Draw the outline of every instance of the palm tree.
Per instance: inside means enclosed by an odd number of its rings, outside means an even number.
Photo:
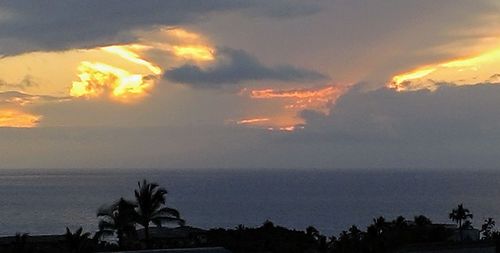
[[[84,228],[80,227],[81,228],[77,229],[73,234],[68,227],[66,227],[66,231],[65,238],[69,248],[70,252],[79,253],[88,251],[88,248],[87,250],[89,239],[90,233],[82,233]]]
[[[154,183],[149,183],[144,179],[142,183],[138,181],[138,189],[135,190],[135,196],[137,204],[137,223],[144,227],[144,233],[146,242],[149,243],[149,228],[151,222],[160,228],[165,223],[176,223],[180,225],[184,225],[184,220],[180,218],[180,214],[176,209],[165,207],[167,190]]]
[[[131,236],[136,231],[135,224],[137,217],[135,210],[136,204],[133,203],[122,198],[121,198],[116,202],[109,206],[100,208],[97,213],[97,216],[101,218],[99,222],[99,237],[113,235],[117,236],[120,249],[123,249],[124,239]]]
[[[463,204],[459,204],[457,208],[452,210],[452,211],[449,215],[449,217],[451,220],[456,222],[459,226],[460,229],[462,227],[462,223],[470,218],[471,219],[473,218],[473,214],[467,209],[463,207]]]
[[[377,235],[381,235],[388,227],[388,223],[386,221],[384,217],[381,216],[373,220],[373,226],[375,230]]]
[[[451,214],[450,212],[449,214],[449,218],[457,223],[459,227],[460,237],[462,241],[463,239],[462,233],[463,227],[463,222],[464,222],[468,221],[469,217],[471,219],[473,218],[473,214],[467,209],[463,207],[463,204],[459,204],[457,208],[452,210]]]

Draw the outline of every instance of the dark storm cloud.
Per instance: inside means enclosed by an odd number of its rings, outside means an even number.
[[[244,51],[226,48],[218,49],[218,61],[214,66],[204,69],[196,65],[188,64],[175,68],[169,70],[165,72],[165,78],[170,81],[186,84],[198,87],[214,88],[229,84],[236,84],[247,81],[264,80],[270,80],[291,82],[310,81],[315,81],[327,79],[325,75],[315,71],[296,67],[288,65],[272,66],[266,66]]]
[[[408,92],[397,92],[391,89],[384,88],[373,91],[366,92],[354,89],[342,97],[337,103],[329,116],[325,116],[310,112],[303,112],[302,116],[306,119],[311,132],[328,132],[332,137],[340,135],[345,136],[351,136],[355,139],[362,137],[396,142],[400,141],[423,142],[432,143],[451,140],[455,141],[476,138],[480,139],[490,134],[498,132],[497,128],[500,124],[500,84],[480,84],[467,86],[441,86],[435,91],[424,90]]]
[[[0,48],[0,54],[9,55],[30,51],[43,50],[60,50],[72,48],[84,48],[113,43],[125,42],[135,40],[129,32],[134,29],[141,28],[148,28],[158,25],[176,25],[196,22],[217,11],[237,10],[258,12],[263,15],[288,16],[309,14],[319,10],[308,4],[290,3],[285,1],[239,0],[149,0],[138,1],[134,0],[89,0],[85,1],[75,0],[60,1],[56,0],[38,1],[11,0],[0,2],[0,13],[4,16],[0,20],[0,40],[3,44]]]
[[[365,91],[355,88],[343,96],[332,109],[331,114],[327,116],[306,110],[301,114],[307,123],[305,130],[281,138],[281,147],[291,153],[301,154],[301,161],[290,161],[290,164],[321,167],[406,168],[493,168],[500,163],[500,159],[497,154],[500,141],[500,84],[481,84],[473,86],[442,86],[433,92],[425,90],[399,93],[393,90],[384,88],[372,91]],[[280,154],[268,154],[269,158]]]

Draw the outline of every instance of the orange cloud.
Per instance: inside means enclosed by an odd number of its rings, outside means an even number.
[[[143,45],[135,44],[131,45],[127,45],[111,46],[100,48],[104,51],[112,53],[117,55],[128,61],[144,66],[150,70],[154,74],[158,75],[162,73],[162,69],[154,64],[141,58],[138,53],[133,50],[141,51],[151,48]]]
[[[0,105],[6,105],[10,106],[21,107],[31,105],[36,105],[40,104],[47,103],[61,102],[69,100],[69,97],[61,97],[41,95],[34,95],[16,91],[9,91],[7,92],[0,92]]]
[[[387,86],[398,91],[411,91],[424,89],[433,90],[437,89],[439,83],[444,83],[456,85],[470,85],[482,83],[488,83],[498,81],[497,79],[493,78],[498,72],[500,65],[500,49],[496,48],[482,53],[478,55],[427,65],[393,76]]]
[[[329,85],[329,86],[318,87],[298,89],[263,89],[253,90],[243,89],[240,94],[256,100],[268,100],[276,102],[281,108],[271,109],[259,117],[246,118],[235,122],[239,125],[242,125],[261,128],[274,131],[282,131],[289,132],[304,128],[304,120],[299,116],[301,110],[313,110],[328,114],[333,103],[347,90],[348,86]]]
[[[279,90],[270,89],[254,90],[250,91],[250,97],[256,99],[283,99],[291,101],[284,106],[287,109],[301,110],[306,109],[319,111],[328,114],[329,112],[329,106],[337,100],[345,91],[347,87],[337,86],[325,86],[327,87],[299,89]]]
[[[188,60],[202,62],[207,61],[211,61],[215,59],[215,49],[205,37],[200,34],[188,31],[179,27],[173,28],[168,27],[155,32],[153,32],[155,37],[161,37],[156,39],[156,42],[149,42],[147,41],[143,42],[154,48],[168,52],[181,60]]]
[[[304,126],[298,124],[303,122],[293,122],[292,121],[293,125],[286,125],[291,123],[285,118],[284,122],[282,118],[249,118],[243,119],[236,121],[236,125],[242,125],[264,129],[272,131],[278,131],[291,132],[302,128],[303,130]]]
[[[207,61],[214,59],[214,49],[207,44],[201,35],[179,28],[171,29],[160,29],[160,35],[166,36],[165,41],[159,41],[159,37],[151,41],[143,40],[139,43],[133,44],[108,46],[96,49],[120,57],[126,61],[128,65],[120,64],[116,61],[107,61],[105,58],[98,61],[82,61],[78,68],[78,81],[73,81],[70,91],[70,96],[90,99],[104,96],[120,102],[125,102],[136,101],[149,93],[152,89],[156,80],[160,79],[163,69],[152,61],[147,60],[144,56],[146,51],[154,49],[166,52],[175,56],[182,61],[188,60]],[[137,66],[146,67],[142,71],[138,70]]]
[[[0,110],[0,127],[24,128],[31,128],[36,127],[39,123],[41,116],[33,115],[28,113],[12,110]]]
[[[270,120],[269,118],[251,118],[249,119],[243,119],[236,122],[238,124],[254,124],[259,123],[266,122]]]
[[[79,71],[79,81],[74,81],[69,94],[74,97],[78,97],[91,98],[106,95],[113,99],[124,102],[132,101],[145,96],[152,87],[151,80],[140,74],[132,74],[125,70],[102,63],[82,62],[78,69]]]
[[[214,54],[214,49],[207,46],[199,45],[193,45],[189,46],[173,46],[173,53],[178,57],[195,60],[204,61],[210,61],[215,59]]]

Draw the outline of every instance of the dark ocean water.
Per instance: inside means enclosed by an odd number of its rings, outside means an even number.
[[[485,217],[500,218],[500,173],[489,171],[468,171],[342,170],[208,170],[125,170],[116,169],[95,170],[0,170],[0,235],[12,235],[19,231],[34,234],[63,233],[66,226],[73,228],[80,226],[92,231],[96,229],[97,220],[95,215],[97,208],[104,204],[110,203],[122,196],[131,198],[138,180],[144,178],[157,182],[168,189],[168,205],[178,209],[190,225],[206,228],[215,227],[234,227],[240,224],[255,226],[262,224],[267,219],[284,226],[300,229],[313,225],[327,235],[336,234],[353,223],[364,227],[375,217],[382,215],[389,219],[401,215],[410,218],[418,214],[424,214],[436,222],[447,222],[447,213],[459,203],[463,202],[474,214],[474,224],[479,226]]]

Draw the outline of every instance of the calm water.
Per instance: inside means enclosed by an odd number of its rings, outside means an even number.
[[[408,217],[423,213],[436,222],[447,222],[447,213],[461,201],[474,213],[474,224],[478,226],[485,217],[500,217],[500,173],[493,172],[451,171],[446,172],[428,171],[396,171],[338,170],[334,171],[318,170],[109,170],[0,170],[0,235],[12,235],[17,232],[27,232],[31,234],[63,233],[66,226],[73,228],[81,226],[88,230],[95,230],[97,222],[95,215],[97,208],[122,196],[131,198],[138,179],[146,178],[157,182],[169,189],[168,200],[169,205],[178,209],[190,225],[201,227],[233,227],[239,224],[250,226],[259,225],[267,219],[286,226],[301,229],[313,225],[328,235],[339,232],[351,224],[366,225],[376,216],[383,215],[389,219],[401,214]]]

